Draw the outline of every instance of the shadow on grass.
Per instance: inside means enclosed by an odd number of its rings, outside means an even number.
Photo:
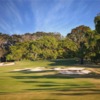
[[[74,64],[78,64],[79,63],[78,60],[74,59],[60,59],[56,60],[51,60],[51,62],[54,62],[48,65],[52,66],[73,66]]]
[[[0,95],[4,94],[8,94],[10,92],[0,92]]]
[[[73,88],[71,89],[76,88],[80,88],[87,89],[88,88],[89,89],[94,87],[95,89],[95,86],[91,83],[80,84],[72,83],[60,83],[47,81],[42,82],[40,81],[20,81],[26,83],[31,83],[35,84],[36,87],[40,87],[39,90],[42,86],[42,88],[46,88],[46,90],[49,86],[49,88],[60,87],[58,88],[64,87],[59,91],[66,91],[66,88],[67,90]]]
[[[56,66],[67,66],[65,67],[72,66],[80,67],[93,68],[100,68],[100,64],[96,65],[98,64],[90,63],[86,63],[88,62],[84,60],[84,64],[81,65],[79,60],[75,58],[70,58],[72,59],[59,59],[55,60],[51,60],[49,61],[53,63],[49,64],[49,65],[53,67]]]
[[[39,73],[43,73],[50,72],[54,72],[54,70],[48,70],[38,71],[34,71],[26,70],[23,70],[19,71],[12,71],[9,73],[21,73],[26,74]]]
[[[53,93],[53,95],[78,95],[76,96],[85,95],[89,95],[93,94],[91,95],[100,94],[100,92],[88,92],[88,91],[84,93],[79,93],[81,92],[77,93],[73,92],[74,93]]]
[[[22,81],[20,82],[29,83],[37,83],[50,84],[55,84],[55,82],[47,81],[42,82],[40,81]]]
[[[69,75],[55,74],[51,74],[38,76],[33,76],[35,75],[29,76],[11,76],[12,78],[19,79],[39,79],[43,78],[50,79],[68,79],[81,78],[91,78],[100,79],[100,74],[94,73],[89,73],[91,74],[81,75]]]
[[[57,91],[61,93],[51,93],[54,95],[85,95],[96,94],[100,94],[100,89],[91,89],[87,88],[86,90],[86,88],[84,89],[80,87],[80,88],[75,87],[77,88],[70,88],[62,87],[65,89],[58,88],[60,87],[57,88],[53,87],[55,88],[49,87],[50,88],[42,87],[43,88],[39,87],[41,88],[27,89],[25,90],[32,91],[54,91],[52,92]],[[76,89],[77,89],[77,90],[76,91]]]
[[[71,77],[69,77],[65,75],[58,74],[54,74],[52,75],[47,75],[35,76],[11,76],[12,78],[19,79],[39,79],[43,78],[52,79],[68,79],[75,78],[70,76]]]

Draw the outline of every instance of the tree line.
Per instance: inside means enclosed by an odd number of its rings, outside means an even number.
[[[50,33],[45,32],[27,33],[20,35],[15,34],[11,35],[0,33],[0,57],[1,61],[17,61],[25,59],[30,60],[34,60],[51,59],[60,59],[71,58],[76,57],[80,59],[80,63],[82,64],[84,63],[84,59],[89,60],[96,63],[100,62],[100,15],[97,15],[94,19],[95,26],[95,30],[91,30],[90,27],[83,25],[81,25],[73,29],[72,29],[70,33],[68,33],[66,37],[63,37],[60,33],[48,32]]]

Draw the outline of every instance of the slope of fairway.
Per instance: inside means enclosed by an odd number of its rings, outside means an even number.
[[[55,71],[50,70],[52,71],[35,72],[31,72],[23,71],[16,72],[12,71],[15,69],[24,68],[46,67],[46,68],[63,67],[79,67],[81,66],[76,64],[78,63],[76,60],[72,59],[68,59],[64,60],[55,60],[47,61],[49,60],[41,61],[24,61],[16,62],[15,65],[9,66],[1,66],[0,69],[0,100],[68,100],[66,99],[71,100],[75,99],[76,100],[99,100],[100,96],[100,67],[95,65],[85,65],[81,67],[85,67],[93,71],[91,74],[87,75],[62,75]]]

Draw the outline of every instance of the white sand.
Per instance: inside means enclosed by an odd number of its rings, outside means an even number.
[[[92,72],[88,70],[87,70],[84,68],[65,68],[67,69],[63,69],[59,70],[59,73],[64,74],[88,74]]]
[[[62,69],[58,67],[56,68],[52,69],[59,72],[57,73],[64,74],[88,74],[92,71],[87,70],[84,68],[78,68],[74,67],[73,69],[73,67]],[[38,67],[34,68],[30,68],[16,69],[12,70],[15,71],[25,71],[36,72],[41,71],[39,72],[43,71],[47,71],[50,70],[45,68],[45,67]]]

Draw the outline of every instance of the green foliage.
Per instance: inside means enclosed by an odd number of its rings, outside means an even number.
[[[12,46],[10,47],[11,55],[10,53],[7,57],[7,60],[21,60],[22,54],[22,49],[20,47],[16,46]]]
[[[94,20],[95,24],[96,31],[100,34],[100,15],[99,15],[97,16],[96,16]]]
[[[73,29],[72,30],[70,34],[69,33],[67,37],[72,40],[75,44],[73,44],[77,46],[75,48],[73,48],[73,50],[77,47],[77,48],[76,51],[77,49],[76,56],[79,57],[81,62],[79,63],[83,64],[83,60],[87,54],[87,50],[89,46],[89,40],[88,42],[89,38],[87,38],[91,35],[89,34],[88,34],[91,30],[89,27],[85,26],[82,25],[82,26],[77,27]],[[74,46],[70,46],[72,47]]]
[[[56,38],[52,36],[45,36],[37,41],[38,47],[39,48],[41,49],[40,55],[39,53],[41,59],[56,59],[58,55],[57,54],[58,42]]]
[[[76,57],[80,58],[81,62],[82,63],[83,63],[83,59],[88,59],[94,62],[100,62],[100,25],[100,15],[96,16],[94,20],[95,24],[95,26],[96,30],[92,31],[89,27],[82,25],[77,27],[73,29],[72,29],[71,33],[70,33],[65,37],[67,38],[62,38],[61,34],[60,33],[48,32],[49,33],[44,32],[28,33],[22,34],[24,35],[19,35],[15,34],[11,36],[8,36],[10,35],[0,33],[0,57],[6,57],[8,61],[9,60],[20,60],[24,59],[33,60],[46,59],[50,59],[67,58]]]
[[[96,34],[95,37],[95,44],[92,52],[91,53],[95,54],[91,56],[91,60],[96,63],[99,63],[100,61],[100,34]]]
[[[19,43],[15,45],[10,47],[10,54],[8,54],[7,59],[8,60],[13,60],[11,59],[15,60],[28,59],[32,60],[45,59],[56,59],[58,55],[57,51],[58,43],[56,38],[51,36],[45,36],[38,40],[30,42]]]

